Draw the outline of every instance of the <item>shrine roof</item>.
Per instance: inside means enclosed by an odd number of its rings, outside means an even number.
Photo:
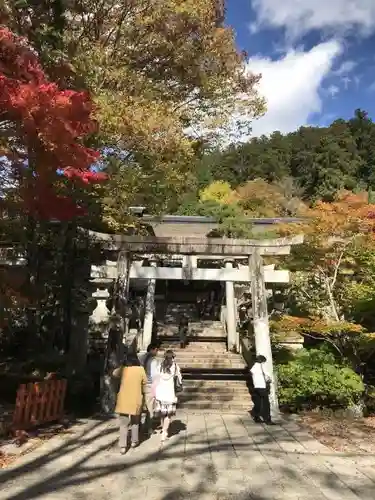
[[[211,232],[217,228],[219,224],[215,218],[206,216],[192,216],[170,215],[156,216],[145,214],[140,216],[144,223],[152,227],[155,236],[159,237],[190,236],[206,236]],[[255,233],[260,233],[269,230],[271,226],[280,224],[300,223],[303,219],[295,217],[275,217],[273,218],[250,218],[246,219]],[[136,207],[139,209],[142,207]]]

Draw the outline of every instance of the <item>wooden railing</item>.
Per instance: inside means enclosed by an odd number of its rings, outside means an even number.
[[[51,379],[40,382],[19,385],[16,400],[16,405],[13,416],[12,430],[26,430],[46,423],[60,420],[63,416],[65,398],[67,383],[66,379],[60,380]]]

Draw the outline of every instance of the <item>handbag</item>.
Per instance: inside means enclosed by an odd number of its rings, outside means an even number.
[[[261,369],[263,376],[266,386],[266,390],[269,394],[271,390],[271,381],[266,379],[263,369],[262,365],[261,364]]]
[[[175,393],[179,393],[183,391],[183,387],[179,377],[176,373],[174,376],[174,387]],[[177,372],[177,366],[175,363],[175,372]]]

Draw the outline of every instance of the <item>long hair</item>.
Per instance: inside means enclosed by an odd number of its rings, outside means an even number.
[[[161,372],[167,373],[171,374],[171,369],[175,361],[174,362],[175,357],[174,352],[171,350],[167,350],[165,353],[163,361],[162,361],[160,369],[161,369]]]
[[[256,355],[255,361],[258,363],[265,363],[267,360],[265,356],[263,355],[258,355],[257,357]]]
[[[140,362],[138,357],[137,355],[132,353],[133,354],[129,354],[124,361],[124,366],[127,367],[136,366],[140,366]]]

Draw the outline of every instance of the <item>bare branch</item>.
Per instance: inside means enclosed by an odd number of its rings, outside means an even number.
[[[314,335],[303,332],[303,335],[316,340],[324,340],[331,344],[342,357],[344,356],[344,355],[336,344],[330,339],[326,337],[318,336],[314,336]]]

